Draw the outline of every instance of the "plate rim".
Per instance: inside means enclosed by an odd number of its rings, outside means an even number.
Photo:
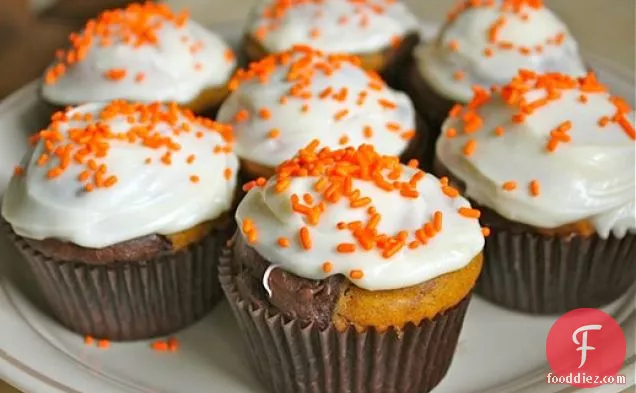
[[[53,377],[48,376],[30,367],[10,354],[0,346],[0,378],[13,387],[21,391],[81,393]],[[556,386],[561,387],[550,392],[582,392],[583,390],[564,385],[548,385],[542,384],[545,379],[546,374],[551,368],[545,363],[538,368],[529,372],[518,378],[482,392],[483,393],[500,393],[513,391],[525,393],[535,393],[548,391],[549,386]],[[0,102],[0,119],[12,111],[14,107],[29,100],[31,95],[36,95],[41,80],[37,78],[12,93]],[[590,61],[600,66],[605,72],[624,80],[634,85],[635,75],[625,68],[607,59],[584,51],[584,57]],[[636,286],[622,299],[624,303],[619,306],[616,316],[622,326],[636,323]],[[610,391],[612,386],[616,386],[616,391],[634,386],[635,378],[632,374],[636,364],[636,352],[625,361],[619,373],[627,376],[627,385],[604,385],[596,391]],[[0,306],[5,303],[12,307],[12,311],[31,329],[35,330],[21,314],[7,289],[7,284],[13,286],[5,276],[0,274]],[[209,27],[225,36],[230,28],[236,29],[236,24],[222,23]],[[100,384],[113,386],[109,381],[103,378],[99,378]],[[430,23],[427,27],[430,32]]]

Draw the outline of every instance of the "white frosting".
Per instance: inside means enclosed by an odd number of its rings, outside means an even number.
[[[107,166],[107,176],[117,176],[118,182],[109,188],[96,188],[91,192],[86,192],[78,177],[87,166],[72,162],[59,178],[47,179],[48,171],[59,165],[59,159],[53,156],[43,167],[36,164],[44,148],[44,143],[40,142],[26,154],[22,162],[25,174],[12,177],[2,203],[2,215],[11,225],[18,235],[33,239],[54,238],[90,248],[100,248],[150,234],[173,234],[217,217],[230,208],[233,199],[238,161],[233,154],[216,154],[212,152],[215,146],[226,144],[220,133],[197,122],[193,122],[180,115],[178,124],[189,123],[191,130],[174,137],[173,127],[164,122],[157,123],[153,131],[180,143],[181,149],[172,153],[172,165],[166,165],[160,159],[166,152],[166,148],[152,149],[144,146],[139,142],[133,143],[117,140],[109,140],[110,150],[104,158],[94,158],[96,162]],[[89,123],[73,120],[61,124],[58,129],[64,137],[61,146],[69,142],[69,130],[86,127]],[[113,132],[126,132],[132,127],[122,115],[105,122]],[[102,109],[102,104],[88,104],[68,112],[69,117],[76,113],[90,113],[96,117]],[[227,181],[223,173],[226,168],[232,169],[232,177]],[[186,162],[191,154],[197,155],[191,163]],[[190,176],[199,176],[199,182],[193,182]],[[151,157],[152,163],[144,162]]]
[[[278,265],[274,264],[270,264],[265,271],[263,275],[262,283],[264,288],[268,294],[269,298],[270,297],[272,296],[272,292],[271,288],[269,284],[269,278],[271,274],[274,269],[278,268]]]
[[[294,83],[287,79],[291,64],[277,66],[264,84],[257,78],[243,81],[238,89],[232,92],[219,110],[217,121],[233,125],[236,141],[235,152],[242,158],[271,167],[275,166],[294,155],[297,151],[314,139],[320,139],[322,144],[334,148],[344,145],[357,146],[364,143],[373,144],[381,154],[400,155],[409,143],[408,135],[414,134],[415,125],[415,112],[410,100],[404,93],[393,90],[381,82],[374,80],[361,68],[347,61],[343,62],[330,76],[313,69],[313,64],[327,61],[325,56],[314,55],[312,65],[307,66],[306,76],[313,72],[310,83],[305,90],[311,93],[310,99],[287,95]],[[347,91],[346,99],[340,101],[333,98],[344,87]],[[258,115],[261,108],[267,108],[272,115],[265,119]],[[386,100],[395,104],[395,108],[388,109],[380,104],[378,100]],[[237,120],[236,114],[245,110],[249,115],[246,121]],[[319,96],[329,86],[333,91],[326,99]],[[382,86],[380,91],[368,88],[371,81]],[[336,120],[335,115],[345,109],[349,111],[346,116]],[[357,103],[362,91],[366,92],[363,106]],[[400,126],[399,130],[391,130],[386,127],[390,122]],[[278,130],[279,134],[276,138],[269,137],[271,130]],[[278,99],[282,96],[287,96],[286,102],[282,105]],[[366,127],[371,127],[372,135],[364,133]],[[298,53],[292,58],[300,59],[305,56]],[[308,110],[304,113],[302,105],[308,105]]]
[[[378,0],[351,1],[343,0],[303,1],[285,7],[286,0],[262,0],[252,12],[247,27],[248,33],[257,38],[270,54],[290,49],[294,44],[306,44],[323,51],[362,54],[378,51],[390,47],[396,37],[402,37],[418,29],[418,20],[401,1]],[[268,10],[283,9],[278,16]],[[382,12],[374,11],[376,7],[382,8]]]
[[[360,247],[353,253],[339,253],[336,248],[339,243],[357,243],[350,231],[337,229],[337,222],[368,221],[367,208],[351,208],[345,197],[336,203],[329,203],[316,226],[309,226],[303,216],[293,212],[290,200],[292,194],[303,195],[309,192],[317,203],[321,201],[321,195],[312,188],[318,177],[292,177],[290,187],[282,193],[275,192],[275,180],[271,179],[264,186],[251,189],[238,207],[236,216],[240,228],[246,218],[252,220],[258,233],[257,240],[250,245],[262,256],[285,270],[309,279],[321,279],[334,274],[348,275],[353,270],[362,270],[363,278],[350,280],[356,285],[367,290],[381,290],[402,288],[415,285],[467,266],[482,249],[484,241],[478,220],[461,216],[458,212],[458,208],[470,206],[463,197],[451,199],[442,192],[439,180],[427,173],[416,187],[420,194],[417,198],[409,199],[400,196],[399,191],[386,192],[368,181],[353,179],[351,189],[359,189],[361,197],[370,197],[373,201],[372,205],[382,217],[377,228],[379,233],[384,233],[394,236],[401,230],[410,231],[406,243],[415,240],[414,231],[422,227],[423,223],[431,221],[435,210],[443,213],[443,229],[425,245],[412,249],[405,246],[390,258],[384,258],[381,251],[374,249],[367,251]],[[308,226],[313,245],[310,250],[304,249],[299,240],[299,232],[302,226]],[[397,180],[406,181],[418,170],[405,167],[402,176]],[[283,248],[276,243],[279,236],[290,239],[289,247]],[[325,261],[332,262],[333,268],[328,274],[323,271],[322,266]]]
[[[163,25],[155,31],[157,39],[156,44],[145,44],[137,47],[130,43],[126,43],[116,34],[112,35],[110,46],[101,46],[99,38],[93,36],[93,43],[88,50],[84,59],[66,66],[66,71],[53,83],[43,83],[42,94],[47,101],[62,105],[90,102],[102,102],[114,99],[148,102],[155,101],[187,103],[195,99],[204,89],[225,85],[229,79],[236,65],[236,61],[230,54],[230,48],[220,37],[190,19],[181,27],[159,16],[150,17],[148,24],[161,21]],[[111,69],[126,69],[126,76],[120,80],[112,80],[104,76]],[[112,25],[113,32],[123,28],[118,25]],[[55,68],[60,61],[57,61],[50,66],[49,71]],[[129,13],[132,20],[136,14],[128,11],[119,11]],[[137,75],[143,75],[143,80],[138,80]]]
[[[466,8],[444,26],[437,39],[421,44],[415,51],[418,67],[423,78],[441,94],[454,101],[467,102],[472,98],[472,86],[477,85],[484,87],[508,83],[517,73],[518,69],[527,69],[542,73],[549,72],[557,72],[583,77],[586,73],[586,68],[578,52],[578,45],[563,22],[546,7],[534,8],[524,5],[521,12],[505,11],[501,8],[502,0],[495,0],[493,8],[484,6]],[[489,30],[501,16],[505,18],[505,24],[501,27],[497,36],[497,43],[508,42],[514,44],[514,49],[502,49],[489,41]],[[560,45],[552,42],[560,33],[564,33],[564,40]],[[518,48],[531,48],[531,55],[523,55]],[[484,56],[487,49],[492,50],[492,57]],[[540,53],[536,49],[538,44],[542,49]],[[456,42],[457,46],[455,50],[451,48]],[[457,72],[461,73],[461,78],[456,77]],[[528,19],[524,20],[522,15],[527,15]]]
[[[482,128],[475,133],[463,134],[464,124],[460,117],[449,118],[443,126],[442,135],[437,144],[437,157],[453,174],[466,183],[466,194],[481,204],[489,206],[508,219],[542,228],[553,228],[582,220],[590,220],[601,237],[607,237],[612,230],[619,237],[636,227],[635,188],[635,143],[617,123],[611,122],[604,127],[599,126],[599,119],[605,116],[612,118],[617,111],[606,93],[585,94],[588,100],[585,104],[579,101],[581,93],[578,89],[561,91],[562,98],[538,109],[519,125],[510,120],[519,111],[518,107],[506,105],[498,95],[477,111],[484,123]],[[567,132],[572,142],[559,144],[554,153],[545,150],[552,131],[568,119],[572,122],[572,128]],[[528,103],[545,97],[545,91],[534,89],[524,95]],[[477,142],[475,152],[468,157],[463,154],[463,148],[470,138]],[[534,196],[528,191],[529,183],[534,180],[540,183],[540,195]],[[519,187],[513,191],[506,191],[501,186],[507,181],[515,181]],[[450,127],[457,129],[457,136],[449,139],[445,134]],[[503,136],[496,136],[493,130],[500,125],[506,130]],[[634,114],[631,113],[629,121],[634,125]]]

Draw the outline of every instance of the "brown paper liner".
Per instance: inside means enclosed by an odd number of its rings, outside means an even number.
[[[470,293],[458,304],[433,318],[416,325],[409,323],[399,331],[392,329],[380,333],[373,328],[360,333],[352,327],[341,332],[332,325],[323,330],[312,324],[304,325],[299,321],[285,317],[275,307],[263,308],[242,297],[235,284],[231,264],[230,251],[221,261],[219,271],[220,282],[241,330],[250,362],[257,375],[269,391],[280,393],[343,393],[347,392],[372,393],[398,392],[403,393],[422,393],[430,391],[444,378],[453,358],[466,311],[470,300]]]
[[[201,241],[175,253],[161,255],[149,260],[130,262],[117,262],[101,265],[90,265],[86,263],[58,261],[47,257],[28,245],[24,239],[14,233],[8,224],[4,223],[10,238],[28,263],[55,316],[62,324],[81,335],[118,341],[144,339],[170,334],[191,324],[207,314],[222,297],[217,272],[219,258],[227,240],[231,235],[233,228],[216,228]]]
[[[523,233],[496,227],[487,239],[484,253],[486,262],[476,288],[476,292],[493,302],[510,309],[535,314],[560,314],[578,308],[595,308],[608,304],[627,292],[636,279],[636,235],[629,234],[622,238],[611,236],[607,239],[603,239],[596,235],[585,237],[576,235],[568,237],[548,236],[536,233]]]

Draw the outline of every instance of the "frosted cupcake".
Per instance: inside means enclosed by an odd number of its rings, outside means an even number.
[[[439,128],[455,104],[465,104],[472,99],[475,86],[485,89],[506,84],[516,75],[519,69],[526,69],[538,72],[558,72],[576,76],[585,76],[586,68],[578,52],[577,44],[564,23],[538,0],[494,0],[490,1],[462,1],[450,13],[448,20],[441,30],[437,38],[417,47],[414,52],[414,60],[410,70],[404,74],[404,87],[409,93],[418,111],[429,120],[433,130],[439,132]]]
[[[205,315],[221,297],[216,270],[221,250],[234,227],[229,213],[234,199],[238,161],[232,153],[212,153],[218,145],[226,151],[231,139],[227,129],[173,105],[128,103],[123,100],[105,104],[89,104],[54,114],[51,124],[32,138],[34,146],[25,156],[10,182],[3,199],[2,216],[7,223],[11,237],[31,268],[56,318],[70,329],[84,335],[111,340],[139,339],[168,334],[188,325]]]
[[[240,230],[234,241],[232,262],[221,263],[220,280],[243,334],[258,376],[271,392],[327,392],[346,391],[383,392],[428,392],[444,377],[453,356],[472,289],[481,269],[484,239],[477,219],[478,213],[462,196],[447,194],[448,182],[401,163],[396,156],[381,156],[369,145],[333,150],[319,147],[316,140],[277,168],[277,175],[250,190],[239,206],[236,215]]]
[[[261,0],[253,10],[246,26],[244,48],[250,60],[258,60],[270,54],[286,51],[299,44],[307,45],[326,52],[351,54],[361,57],[363,68],[388,74],[407,58],[419,40],[417,19],[400,0],[373,0],[351,1],[333,0],[313,1]]]
[[[186,12],[174,13],[165,5],[148,2],[141,4],[132,4],[126,8],[106,11],[93,20],[89,20],[81,32],[71,35],[69,48],[58,50],[54,63],[45,71],[41,93],[44,100],[58,107],[94,102],[104,102],[116,99],[144,102],[158,101],[167,102],[176,102],[196,112],[213,112],[228,93],[227,85],[236,64],[234,53],[221,38],[190,19]]]
[[[559,74],[538,75],[529,71],[523,71],[510,83],[494,94],[480,94],[445,122],[442,135],[437,144],[438,174],[447,175],[465,190],[466,195],[482,206],[482,223],[493,230],[485,249],[486,265],[478,288],[484,296],[506,307],[533,313],[562,313],[575,308],[595,308],[611,302],[626,292],[636,279],[636,263],[635,148],[634,115],[629,105],[622,99],[612,96],[593,74],[577,79]]]
[[[329,55],[304,47],[296,46],[292,50],[270,56],[238,72],[231,84],[233,91],[219,110],[218,121],[232,126],[236,140],[235,149],[247,178],[268,177],[272,175],[276,166],[289,158],[314,139],[320,138],[323,144],[332,148],[347,146],[356,146],[365,143],[373,144],[382,154],[399,155],[406,161],[417,156],[425,132],[419,132],[415,129],[422,124],[416,120],[415,111],[408,97],[404,94],[388,87],[376,74],[361,69],[357,58],[344,55]]]

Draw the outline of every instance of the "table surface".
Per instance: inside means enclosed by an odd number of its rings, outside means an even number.
[[[120,6],[128,0],[1,0],[0,5],[0,34],[3,38],[0,42],[0,99],[39,75],[49,62],[55,49],[64,44],[69,33],[80,27],[85,19],[94,15],[101,9]],[[584,50],[606,57],[634,73],[636,44],[635,23],[635,0],[545,0],[548,6],[558,13],[568,25]],[[211,25],[221,22],[235,21],[240,24],[247,11],[257,0],[168,0],[172,5],[188,7],[200,22]],[[406,0],[420,17],[432,20],[441,20],[455,0]],[[15,389],[0,380],[0,393],[19,393]],[[622,392],[633,391],[633,387]]]

